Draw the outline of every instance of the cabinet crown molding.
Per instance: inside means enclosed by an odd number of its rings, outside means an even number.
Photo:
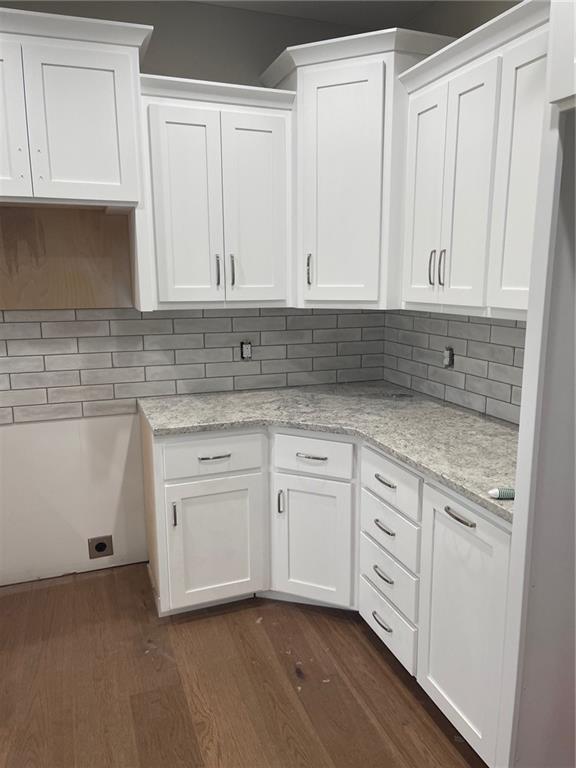
[[[409,53],[427,56],[452,42],[454,38],[452,37],[398,28],[365,33],[289,47],[285,49],[260,76],[261,82],[266,86],[273,88],[295,69],[299,67],[376,54],[391,53]]]
[[[426,86],[451,72],[512,41],[516,38],[546,24],[549,20],[550,6],[548,0],[524,0],[524,1],[434,53],[398,76],[408,94]]]
[[[174,98],[197,101],[215,102],[219,104],[226,103],[238,105],[264,107],[288,110],[292,109],[296,94],[292,91],[199,80],[152,75],[140,75],[141,96],[152,97]]]
[[[0,33],[4,33],[100,43],[140,48],[140,60],[145,52],[153,31],[153,26],[85,18],[4,8],[0,10]]]

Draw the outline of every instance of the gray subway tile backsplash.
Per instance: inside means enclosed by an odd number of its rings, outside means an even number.
[[[307,385],[323,383],[384,380],[500,418],[518,421],[525,331],[522,323],[420,312],[261,308],[217,308],[142,313],[132,309],[76,310],[8,310],[0,314],[0,423],[113,415],[135,413],[137,397]],[[443,368],[443,352],[447,344],[455,349],[454,369]],[[252,360],[241,360],[239,342],[252,341]]]

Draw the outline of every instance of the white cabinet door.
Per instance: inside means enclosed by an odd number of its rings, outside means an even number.
[[[379,296],[379,277],[381,236],[384,63],[372,62],[303,72],[300,111],[300,136],[301,160],[299,185],[301,204],[304,252],[299,255],[304,265],[304,299],[316,301],[376,301]]]
[[[288,202],[287,185],[287,142],[285,117],[243,113],[221,112],[225,239],[225,244],[228,263],[226,293],[227,301],[277,300],[286,299],[286,275],[288,258],[287,207]]]
[[[352,517],[350,484],[314,478],[276,474],[274,484],[274,502],[272,532],[273,589],[278,591],[349,608],[351,602],[351,531]]]
[[[439,286],[439,302],[449,304],[471,306],[483,306],[485,301],[493,186],[493,177],[500,70],[500,58],[496,57],[456,75],[448,84],[445,167],[442,212],[442,229],[437,274]]]
[[[0,196],[32,196],[32,188],[25,105],[21,47],[19,43],[0,39]]]
[[[170,604],[171,610],[252,593],[266,588],[266,522],[263,478],[259,474],[221,478],[166,487],[166,515]]]
[[[409,104],[407,164],[407,182],[404,263],[404,301],[437,302],[438,281],[436,276],[440,245],[441,214],[447,103],[447,85],[443,83],[411,98]]]
[[[503,54],[501,95],[493,210],[488,297],[488,304],[494,307],[527,309],[530,271],[536,213],[536,206],[542,135],[546,100],[546,58],[548,34],[544,32],[511,48]]]
[[[136,79],[130,54],[81,45],[54,45],[24,42],[22,46],[34,195],[38,197],[135,202],[139,201],[138,160],[138,133],[136,129]]]
[[[220,128],[220,111],[177,106],[151,105],[149,109],[151,156],[159,299],[163,301],[199,301],[224,300],[223,230]]]
[[[418,674],[418,682],[471,745],[489,765],[494,765],[504,635],[510,537],[507,533],[458,505],[437,491],[425,486],[423,511]]]

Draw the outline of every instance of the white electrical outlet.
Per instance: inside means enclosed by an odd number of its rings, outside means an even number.
[[[240,352],[242,360],[250,360],[252,357],[252,343],[249,341],[242,341],[240,344]]]

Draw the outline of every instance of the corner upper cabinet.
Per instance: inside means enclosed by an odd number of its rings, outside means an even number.
[[[404,150],[406,97],[397,80],[398,74],[448,43],[452,38],[396,29],[288,48],[262,75],[262,81],[269,86],[295,88],[297,93],[296,173],[295,292],[298,306],[383,308],[398,306],[400,291],[398,259],[401,237],[401,191],[403,184],[401,158]]]
[[[149,37],[152,28],[7,10],[3,9],[0,20],[0,36],[0,58],[3,78],[0,89],[3,111],[4,134],[1,161],[0,196],[6,200],[31,199],[53,201],[136,205],[140,198],[138,105],[139,101],[138,49]]]
[[[142,78],[146,129],[145,144],[149,145],[150,183],[144,204],[136,211],[137,270],[137,297],[140,308],[162,308],[177,302],[182,306],[211,302],[286,303],[290,245],[290,149],[292,92],[273,92],[273,98],[265,89],[147,76]]]

